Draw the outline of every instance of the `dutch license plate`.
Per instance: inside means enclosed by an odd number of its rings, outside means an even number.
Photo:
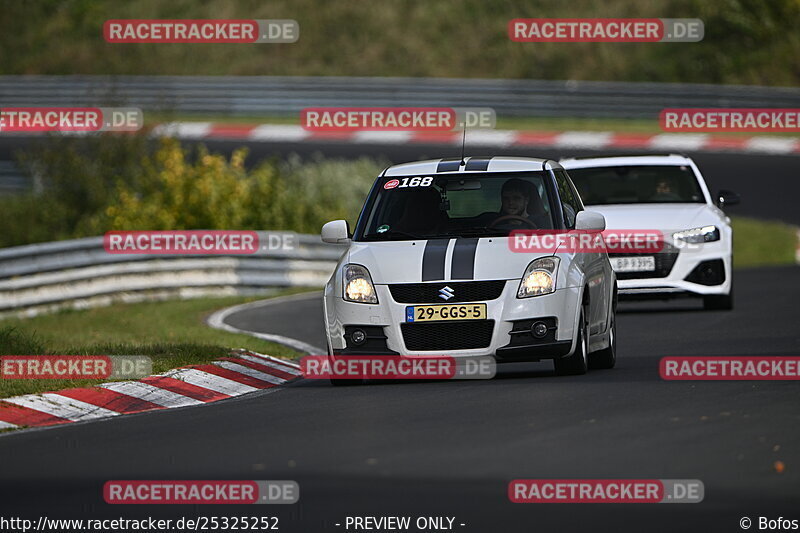
[[[485,303],[479,304],[460,304],[436,305],[406,306],[406,322],[440,321],[453,320],[477,320],[486,319],[487,313],[487,307]]]
[[[655,260],[654,256],[634,256],[632,257],[618,257],[610,258],[611,266],[615,272],[640,272],[655,271]]]

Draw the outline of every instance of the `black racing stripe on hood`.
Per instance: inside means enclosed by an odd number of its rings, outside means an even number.
[[[445,258],[449,242],[449,239],[433,239],[426,242],[422,262],[422,281],[444,280],[445,270]]]
[[[465,169],[467,171],[487,171],[489,163],[492,158],[480,157],[471,157],[467,162]]]
[[[460,159],[443,159],[438,163],[437,168],[437,173],[442,172],[451,172],[458,171],[460,167]]]
[[[451,279],[474,279],[474,270],[476,250],[479,238],[460,238],[456,240],[452,256],[451,269]]]

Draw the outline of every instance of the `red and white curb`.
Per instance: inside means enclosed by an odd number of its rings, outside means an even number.
[[[509,147],[545,147],[575,149],[619,149],[692,152],[696,151],[719,152],[739,152],[773,154],[800,155],[800,138],[788,137],[750,136],[735,137],[706,134],[674,133],[650,134],[570,131],[564,132],[547,132],[504,130],[476,130],[467,132],[467,144],[500,148]],[[175,122],[155,126],[152,133],[159,136],[169,136],[190,140],[245,140],[255,142],[324,142],[328,141],[373,144],[428,144],[461,145],[461,132],[364,131],[354,132],[315,132],[306,130],[298,125],[242,125],[205,122]]]
[[[203,365],[196,365],[180,368],[134,381],[109,382],[94,387],[69,389],[38,394],[29,394],[0,400],[0,429],[13,429],[24,427],[48,426],[161,409],[191,406],[222,400],[261,390],[277,387],[299,378],[301,374],[299,364],[246,350],[236,350],[228,357]]]

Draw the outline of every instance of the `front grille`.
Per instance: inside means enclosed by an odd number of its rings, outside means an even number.
[[[360,354],[378,355],[395,353],[388,349],[387,344],[387,338],[384,332],[383,326],[351,325],[345,327],[344,339],[346,343],[346,349],[337,352],[351,355]],[[352,340],[353,332],[358,329],[363,330],[366,335],[365,341],[360,345],[356,345]]]
[[[659,278],[667,277],[670,273],[678,257],[678,249],[668,244],[664,244],[662,251],[655,253],[629,254],[630,253],[608,253],[609,257],[625,257],[648,256],[654,256],[655,267],[655,271],[635,272],[617,272],[616,276],[618,280],[638,279]]]
[[[685,279],[690,282],[708,286],[720,285],[725,282],[725,274],[724,263],[722,259],[710,260],[699,263]]]
[[[510,337],[510,343],[504,347],[526,346],[530,345],[556,342],[557,320],[556,316],[543,318],[530,319],[519,321],[514,321],[512,329],[509,333]],[[542,322],[546,324],[548,328],[547,334],[541,338],[534,337],[530,328],[536,322]]]
[[[397,303],[456,303],[494,300],[500,297],[506,282],[502,280],[493,280],[491,281],[449,282],[394,284],[389,286],[392,297]],[[452,289],[453,297],[446,300],[440,297],[440,289],[445,287]]]
[[[477,321],[426,323],[401,323],[401,329],[406,348],[411,351],[430,351],[486,348],[490,345],[494,326],[494,320]]]

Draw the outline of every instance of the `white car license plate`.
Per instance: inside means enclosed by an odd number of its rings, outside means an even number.
[[[615,272],[640,272],[655,271],[655,256],[633,256],[631,257],[618,257],[610,258],[611,266]]]
[[[478,304],[466,304],[432,305],[406,306],[406,322],[438,321],[453,320],[481,320],[486,319],[487,313],[487,307],[485,303]]]

